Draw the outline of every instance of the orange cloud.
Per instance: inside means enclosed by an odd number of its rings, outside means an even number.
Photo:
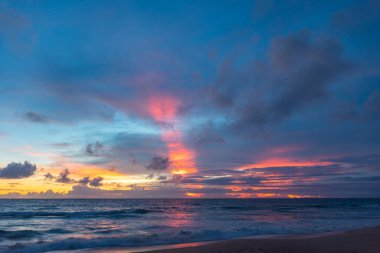
[[[321,196],[315,196],[305,195],[289,194],[286,196],[289,198],[318,198]]]
[[[228,185],[230,186],[226,186],[225,189],[227,190],[231,190],[233,192],[238,192],[250,189],[250,187],[235,185]]]
[[[204,196],[204,194],[202,193],[197,193],[187,192],[186,191],[185,196],[193,198],[199,198]]]
[[[265,180],[262,180],[261,183],[265,185],[269,185],[274,186],[272,185],[287,186],[292,185],[294,182],[294,180],[290,179],[269,179]]]
[[[184,145],[183,140],[182,133],[179,129],[174,129],[174,124],[178,122],[177,115],[178,109],[180,105],[180,101],[172,97],[166,96],[159,97],[150,98],[148,104],[148,108],[149,112],[155,121],[162,124],[166,124],[166,127],[163,127],[162,132],[161,138],[166,144],[168,148],[168,156],[172,163],[172,168],[171,173],[183,175],[197,172],[196,164],[195,160],[195,152],[189,149]]]
[[[189,189],[204,189],[204,185],[198,184],[187,184],[182,186],[181,184],[180,187],[181,187]]]
[[[226,193],[226,195],[231,197],[238,198],[250,198],[254,197],[254,194],[250,193],[245,193],[234,192],[230,193]]]
[[[269,159],[263,160],[259,162],[246,165],[237,168],[237,170],[243,170],[259,168],[281,167],[300,167],[319,166],[324,166],[334,164],[330,162],[320,161],[306,161],[294,160],[287,158],[271,158]]]
[[[273,197],[279,197],[280,195],[281,194],[271,193],[256,193],[255,195],[260,198]]]

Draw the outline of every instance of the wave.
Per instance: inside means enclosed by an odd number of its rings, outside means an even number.
[[[41,235],[45,233],[72,233],[70,231],[59,229],[53,229],[42,231],[25,230],[17,231],[8,231],[0,230],[0,237],[5,235],[8,240],[18,242],[14,244],[6,246],[0,246],[0,252],[19,253],[32,253],[53,251],[87,249],[117,247],[133,247],[157,245],[183,243],[208,241],[229,239],[249,236],[262,235],[295,234],[322,233],[323,232],[342,231],[372,225],[361,223],[354,224],[324,224],[324,226],[299,226],[295,227],[279,226],[272,224],[258,224],[254,227],[245,227],[230,229],[205,229],[201,230],[195,229],[179,229],[173,228],[170,230],[156,230],[156,232],[136,232],[127,234],[123,232],[116,235],[111,236],[112,233],[97,233],[99,236],[91,238],[78,236],[74,231],[71,237],[57,237],[52,240],[42,240]],[[36,236],[35,240],[23,240],[17,241],[17,239],[29,239]]]
[[[233,210],[255,210],[259,209],[257,207],[249,206],[223,206],[222,209]]]
[[[0,247],[0,253],[5,252],[16,253],[23,252],[27,253],[109,247],[135,247],[168,244],[196,242],[260,235],[293,234],[302,234],[326,232],[335,232],[380,224],[380,200],[314,200],[246,200],[242,201],[226,200],[207,200],[200,201],[188,200],[95,200],[98,202],[84,200],[50,201],[29,201],[27,205],[23,202],[18,205],[10,205],[4,201],[0,210]]]
[[[26,239],[30,239],[32,238],[41,236],[45,234],[68,234],[73,232],[71,231],[57,228],[55,229],[51,229],[43,231],[31,230],[17,230],[13,231],[7,230],[0,230],[0,239],[17,240]]]
[[[0,249],[0,252],[23,253],[27,252],[30,253],[54,251],[63,250],[74,250],[92,248],[119,247],[128,247],[145,246],[193,242],[217,240],[240,237],[249,234],[261,234],[262,231],[247,229],[240,229],[236,230],[227,231],[215,230],[203,230],[195,232],[186,230],[174,231],[171,233],[165,233],[159,234],[155,233],[149,234],[142,234],[127,236],[116,236],[89,238],[72,237],[65,239],[48,242],[39,241],[38,243],[18,243],[7,248]]]
[[[17,240],[22,239],[26,239],[34,237],[42,234],[41,232],[33,230],[22,230],[12,231],[0,230],[0,238],[2,239]]]
[[[93,218],[104,217],[116,219],[119,218],[134,217],[138,217],[138,215],[146,214],[154,212],[162,212],[158,210],[140,209],[129,209],[127,210],[120,210],[98,211],[87,211],[65,212],[46,212],[42,211],[32,212],[0,212],[0,219],[18,219],[43,218]]]

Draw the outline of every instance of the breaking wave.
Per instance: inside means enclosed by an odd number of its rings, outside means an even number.
[[[7,219],[11,218],[16,219],[44,218],[48,219],[49,218],[87,218],[108,217],[114,219],[120,218],[133,217],[137,217],[137,215],[145,214],[153,212],[161,212],[158,210],[136,209],[131,210],[121,210],[99,211],[90,211],[68,212],[46,212],[42,211],[32,212],[2,212],[0,218],[1,219]]]

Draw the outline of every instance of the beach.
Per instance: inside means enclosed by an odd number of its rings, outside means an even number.
[[[85,250],[79,252],[108,253],[131,253],[135,252],[164,253],[380,253],[380,226],[375,227],[355,230],[341,233],[325,235],[309,235],[268,238],[259,238],[239,239],[208,243],[195,246],[191,244],[160,246],[158,250],[153,250],[154,247],[148,247],[137,249],[109,249]]]
[[[172,249],[153,251],[149,251],[156,253],[240,253],[380,253],[380,226],[378,226],[373,228],[363,229],[332,235],[312,237],[275,238],[267,239],[244,239],[219,242],[200,246],[178,249]]]

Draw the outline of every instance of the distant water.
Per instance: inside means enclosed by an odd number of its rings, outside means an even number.
[[[149,200],[0,200],[0,252],[39,252],[88,248],[142,246],[215,240],[257,235],[272,235],[343,231],[357,228],[380,225],[380,199],[220,199],[205,199],[201,200],[187,199],[151,199]]]

